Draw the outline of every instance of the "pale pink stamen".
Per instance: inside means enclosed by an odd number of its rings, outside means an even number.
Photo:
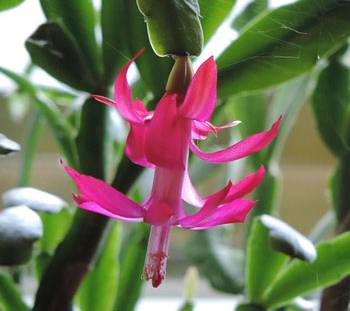
[[[144,220],[152,224],[150,236],[149,238],[144,270],[144,277],[148,280],[152,280],[153,287],[157,287],[161,284],[165,277],[168,254],[168,248],[172,222],[174,220],[183,217],[184,213],[181,196],[182,192],[185,170],[177,169],[172,169],[156,167],[152,191],[150,198],[145,202],[144,207],[147,209]],[[188,149],[183,152],[189,153]]]
[[[153,287],[158,287],[162,282],[165,278],[168,253],[169,242],[170,234],[170,225],[165,225],[163,226],[152,226],[149,241],[146,258],[144,272],[144,277],[148,280],[152,280]]]

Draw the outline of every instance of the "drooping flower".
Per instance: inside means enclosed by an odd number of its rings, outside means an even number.
[[[268,145],[278,133],[281,117],[272,126],[269,130],[255,134],[236,143],[226,149],[210,153],[201,151],[193,141],[204,140],[208,135],[238,125],[238,121],[222,126],[216,127],[209,122],[216,103],[216,93],[217,71],[215,62],[212,57],[203,63],[192,78],[189,65],[185,57],[175,62],[172,79],[179,79],[176,65],[180,67],[181,76],[190,81],[187,90],[178,90],[174,87],[169,87],[153,112],[147,111],[143,103],[138,99],[133,101],[127,79],[127,72],[134,59],[139,56],[140,52],[123,67],[115,81],[115,100],[99,96],[93,96],[96,100],[116,108],[120,114],[131,126],[127,139],[125,152],[131,161],[144,167],[154,169],[154,177],[152,191],[142,204],[136,203],[104,182],[93,177],[80,174],[66,165],[65,170],[72,177],[80,192],[72,196],[81,209],[101,214],[114,219],[131,222],[144,222],[152,225],[145,264],[144,275],[147,280],[152,279],[153,287],[158,287],[165,276],[171,226],[194,230],[202,230],[225,224],[243,222],[256,201],[244,197],[255,189],[263,179],[265,169],[261,166],[258,171],[244,178],[236,184],[229,183],[222,189],[204,198],[200,196],[191,183],[188,171],[188,156],[190,150],[202,160],[212,163],[224,163],[242,158],[259,151]],[[183,206],[184,201],[198,208],[198,212],[188,216]]]

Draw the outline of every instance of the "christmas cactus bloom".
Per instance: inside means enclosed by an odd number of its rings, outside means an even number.
[[[128,69],[139,53],[123,67],[115,81],[115,101],[101,96],[94,96],[95,99],[117,109],[120,114],[131,126],[126,143],[126,154],[132,162],[143,167],[155,169],[152,191],[142,204],[136,203],[101,180],[80,174],[66,165],[65,169],[75,182],[80,192],[72,196],[81,209],[104,215],[113,219],[132,222],[144,222],[151,225],[151,229],[144,271],[144,278],[151,280],[154,287],[158,287],[165,277],[171,226],[194,230],[208,229],[219,225],[244,222],[247,214],[256,202],[244,197],[255,189],[263,179],[264,167],[235,184],[229,183],[219,191],[202,198],[192,185],[188,171],[188,158],[190,150],[202,160],[212,163],[225,163],[239,159],[259,151],[268,145],[278,133],[281,117],[266,131],[255,134],[236,143],[226,149],[209,153],[199,149],[195,143],[196,140],[204,140],[208,135],[238,125],[237,121],[217,127],[208,122],[215,108],[216,95],[217,67],[212,57],[203,63],[192,78],[191,66],[187,57],[177,57],[176,61],[168,82],[167,89],[157,106],[154,112],[147,111],[140,99],[132,100],[131,92],[127,79]],[[195,214],[187,215],[183,205],[184,201],[199,209]]]

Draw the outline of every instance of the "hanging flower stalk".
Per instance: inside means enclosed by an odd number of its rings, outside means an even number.
[[[130,130],[126,144],[126,154],[131,161],[144,167],[154,169],[154,177],[152,191],[142,204],[136,203],[104,182],[93,177],[80,174],[68,166],[64,166],[68,174],[72,177],[81,194],[73,194],[74,200],[81,209],[101,214],[114,219],[130,222],[144,222],[151,225],[151,230],[144,270],[144,278],[151,280],[154,287],[158,287],[165,277],[171,226],[177,226],[184,229],[201,230],[224,224],[244,222],[249,211],[256,202],[244,197],[255,189],[263,179],[265,169],[261,166],[258,171],[244,178],[234,185],[230,182],[222,189],[202,199],[191,183],[188,171],[188,161],[189,149],[201,159],[211,163],[225,163],[245,157],[266,147],[276,137],[281,121],[281,116],[269,130],[248,137],[223,150],[210,153],[201,151],[193,141],[204,140],[211,133],[215,134],[220,131],[238,125],[238,120],[222,126],[214,126],[209,121],[215,107],[217,72],[216,65],[212,57],[202,64],[192,79],[192,68],[188,57],[182,56],[177,57],[167,85],[166,92],[153,112],[147,111],[140,99],[132,100],[131,91],[127,81],[127,73],[131,64],[139,55],[141,51],[123,67],[115,81],[115,101],[99,96],[93,96],[96,100],[115,108],[130,125]],[[198,208],[198,212],[188,216],[183,206],[184,201]]]

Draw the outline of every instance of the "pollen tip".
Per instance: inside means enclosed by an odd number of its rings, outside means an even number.
[[[155,289],[156,288],[161,284],[164,279],[164,275],[157,273],[153,275],[152,281],[152,285]]]
[[[167,255],[164,253],[161,253],[157,254],[153,254],[151,257],[151,261],[147,264],[141,277],[142,279],[146,279],[147,281],[152,280],[152,285],[155,289],[156,288],[162,283],[165,278],[165,266],[167,258]]]
[[[152,280],[152,287],[156,288],[159,287],[159,286],[165,278],[165,274],[160,271],[155,271],[151,269],[146,267],[144,272],[141,277],[141,279],[145,279],[147,281]]]

